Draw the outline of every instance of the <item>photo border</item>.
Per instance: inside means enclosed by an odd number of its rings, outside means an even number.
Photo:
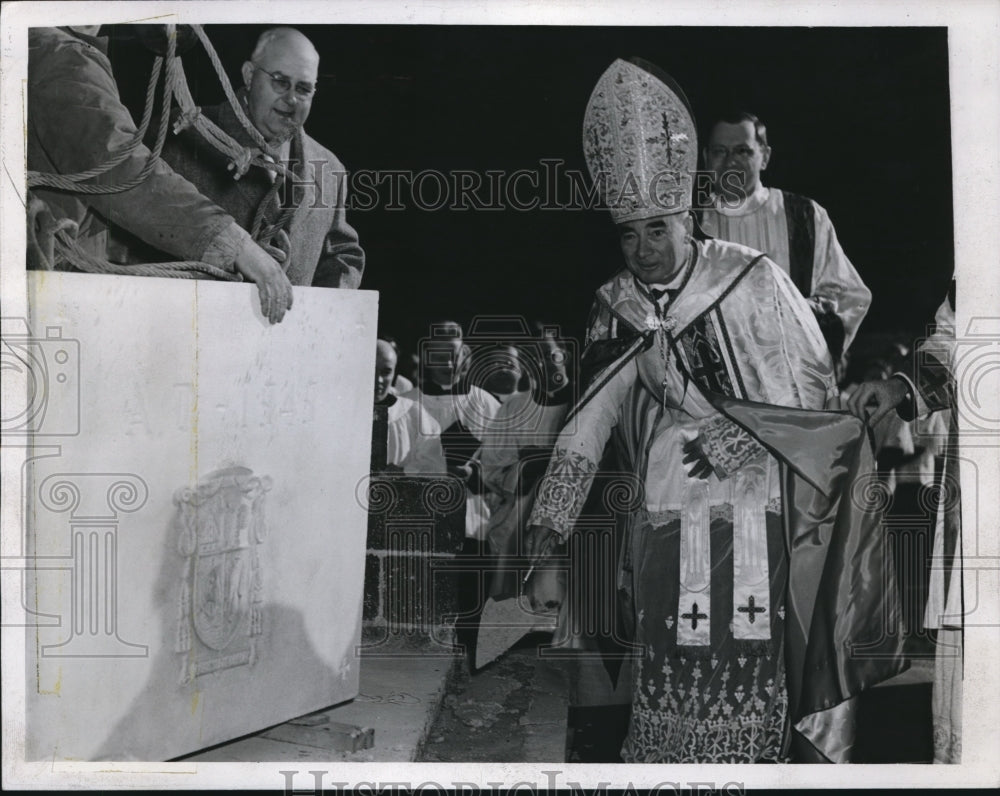
[[[957,333],[962,334],[974,318],[996,318],[1000,305],[1000,5],[995,3],[869,2],[812,3],[734,2],[693,2],[567,3],[503,5],[427,2],[199,2],[12,3],[2,6],[0,45],[2,52],[0,152],[4,170],[0,192],[0,294],[4,319],[28,318],[25,283],[23,211],[26,50],[26,28],[58,20],[61,25],[136,22],[216,23],[509,25],[748,26],[944,26],[948,27],[957,309]],[[996,786],[1000,767],[995,754],[1000,745],[1000,616],[998,595],[1000,508],[989,500],[981,502],[978,528],[963,528],[967,557],[966,604],[984,613],[980,624],[965,629],[967,660],[963,690],[963,763],[952,766],[846,765],[835,770],[822,766],[671,766],[653,765],[362,763],[85,763],[24,761],[24,634],[13,628],[2,633],[3,737],[3,787],[29,789],[68,788],[279,789],[287,782],[282,772],[298,767],[294,788],[311,790],[310,771],[326,770],[322,786],[332,793],[339,783],[408,783],[414,788],[425,782],[461,788],[463,783],[540,789],[569,786],[654,787],[660,783],[678,783],[695,791],[699,785],[754,787],[835,786],[841,787]],[[4,492],[2,541],[4,614],[20,606],[19,581],[10,574],[26,564],[18,552],[24,512],[19,496]],[[963,448],[962,457],[974,460],[986,493],[996,495],[1000,466],[995,446]],[[4,445],[2,478],[19,478],[18,450]],[[10,398],[10,384],[3,384],[3,398]]]

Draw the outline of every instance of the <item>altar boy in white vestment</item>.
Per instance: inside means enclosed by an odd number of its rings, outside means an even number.
[[[410,475],[442,475],[447,471],[440,439],[441,431],[439,424],[412,398],[402,397],[393,393],[392,389],[397,361],[395,350],[388,341],[381,340],[377,341],[375,397],[377,404],[387,405],[387,448],[386,465]]]
[[[705,167],[713,182],[713,190],[706,207],[699,210],[699,220],[704,231],[713,237],[741,244],[764,253],[786,273],[810,303],[835,360],[849,347],[871,304],[871,293],[842,249],[827,211],[812,199],[763,185],[760,178],[771,156],[765,125],[752,113],[741,113],[715,120],[703,156]]]

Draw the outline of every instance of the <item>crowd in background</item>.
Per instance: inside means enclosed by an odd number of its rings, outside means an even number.
[[[553,326],[536,321],[531,328],[510,320],[517,333],[497,333],[470,341],[457,321],[429,323],[429,337],[402,345],[390,334],[380,334],[377,349],[375,401],[388,407],[384,473],[433,476],[447,474],[461,479],[467,489],[466,552],[515,558],[523,548],[522,539],[536,489],[563,421],[577,396],[578,343],[560,338]],[[940,471],[947,430],[940,412],[908,421],[891,411],[872,427],[872,441],[885,502],[890,505],[887,531],[903,596],[903,630],[914,655],[933,650],[932,634],[920,632],[930,573],[930,533],[935,473]],[[837,363],[838,385],[844,407],[862,383],[883,380],[912,368],[911,335],[902,332],[858,337]],[[510,578],[497,577],[488,590],[498,597],[517,593]]]

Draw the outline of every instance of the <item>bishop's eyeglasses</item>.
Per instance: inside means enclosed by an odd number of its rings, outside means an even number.
[[[291,79],[279,72],[270,72],[251,62],[254,69],[263,73],[270,78],[272,87],[277,94],[281,95],[287,94],[292,89],[293,85]],[[303,82],[298,82],[294,84],[295,96],[301,100],[310,100],[316,92],[316,85]]]

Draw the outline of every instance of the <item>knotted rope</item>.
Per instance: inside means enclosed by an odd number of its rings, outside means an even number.
[[[91,254],[78,245],[73,235],[65,230],[58,230],[54,237],[54,251],[56,259],[67,262],[82,272],[194,279],[209,277],[225,281],[242,281],[242,277],[239,273],[226,271],[216,266],[201,261],[182,261],[134,264],[116,264]]]
[[[142,145],[143,138],[152,115],[152,107],[155,101],[155,88],[158,81],[163,61],[162,57],[156,57],[148,86],[142,124],[130,141],[104,163],[87,171],[69,175],[63,175],[31,171],[27,172],[27,185],[29,189],[35,187],[48,187],[84,194],[105,194],[118,193],[131,189],[145,181],[156,165],[164,143],[169,119],[166,110],[169,106],[171,91],[171,77],[169,67],[163,90],[163,111],[154,148],[140,172],[126,182],[108,185],[94,184],[79,184],[83,181],[103,174],[129,157]],[[167,62],[174,60],[176,47],[176,29],[169,29],[168,34]]]
[[[67,175],[31,171],[27,173],[27,188],[42,187],[88,195],[120,193],[136,187],[148,178],[160,158],[169,124],[171,100],[176,100],[180,111],[174,130],[175,135],[189,125],[194,127],[209,144],[221,152],[231,161],[234,179],[240,179],[252,165],[276,172],[276,187],[290,174],[289,169],[265,157],[267,146],[263,138],[246,116],[213,46],[200,25],[191,26],[207,53],[235,115],[259,149],[254,151],[246,148],[203,115],[191,96],[181,59],[176,53],[176,26],[167,24],[167,56],[155,58],[147,87],[143,117],[135,135],[104,162],[88,170]],[[62,229],[54,235],[53,248],[60,258],[84,272],[187,278],[200,278],[207,276],[230,281],[240,281],[242,276],[203,262],[189,261],[125,265],[115,264],[82,250],[68,230]],[[156,90],[165,62],[166,66],[163,89],[160,120],[154,147],[139,173],[124,182],[112,184],[97,184],[85,182],[103,175],[123,162],[142,146],[152,118]],[[259,241],[264,211],[277,191],[275,187],[266,197],[258,211],[253,230],[254,239]],[[279,226],[269,225],[264,231],[269,238]],[[290,217],[290,211],[279,218],[282,224]]]
[[[265,156],[269,148],[267,143],[246,115],[217,54],[202,26],[192,25],[193,30],[203,46],[215,70],[228,102],[240,124],[256,146],[256,151],[246,148],[203,115],[191,96],[181,60],[177,59],[167,64],[168,73],[174,72],[175,97],[181,112],[173,130],[178,133],[190,125],[195,128],[209,144],[222,153],[231,161],[234,179],[242,177],[252,165],[287,176],[289,170]]]
[[[237,118],[256,145],[264,152],[269,148],[261,135],[243,112],[239,101],[217,54],[201,25],[193,25],[193,30],[201,42],[218,76],[225,95]]]
[[[118,165],[131,155],[143,142],[151,120],[155,98],[155,91],[162,68],[163,57],[156,57],[147,87],[143,118],[134,137],[117,153],[104,163],[89,170],[68,175],[62,175],[32,171],[27,172],[27,183],[29,188],[39,186],[62,188],[75,191],[79,188],[75,184],[101,175]],[[103,186],[83,186],[83,188],[92,187],[105,187]]]
[[[252,238],[258,242],[269,240],[276,232],[284,227],[294,213],[295,207],[284,208],[274,223],[264,226],[265,216],[291,172],[284,166],[265,156],[270,149],[263,137],[244,113],[239,99],[234,91],[219,57],[202,26],[193,24],[192,28],[202,44],[217,74],[226,97],[237,119],[260,151],[253,153],[241,146],[218,127],[207,120],[207,125],[199,125],[200,110],[194,117],[196,127],[213,146],[229,155],[234,165],[234,176],[236,180],[253,165],[275,172],[275,178],[270,189],[259,204],[250,231]],[[236,147],[241,152],[231,152]],[[186,89],[187,84],[185,79],[183,84]]]

